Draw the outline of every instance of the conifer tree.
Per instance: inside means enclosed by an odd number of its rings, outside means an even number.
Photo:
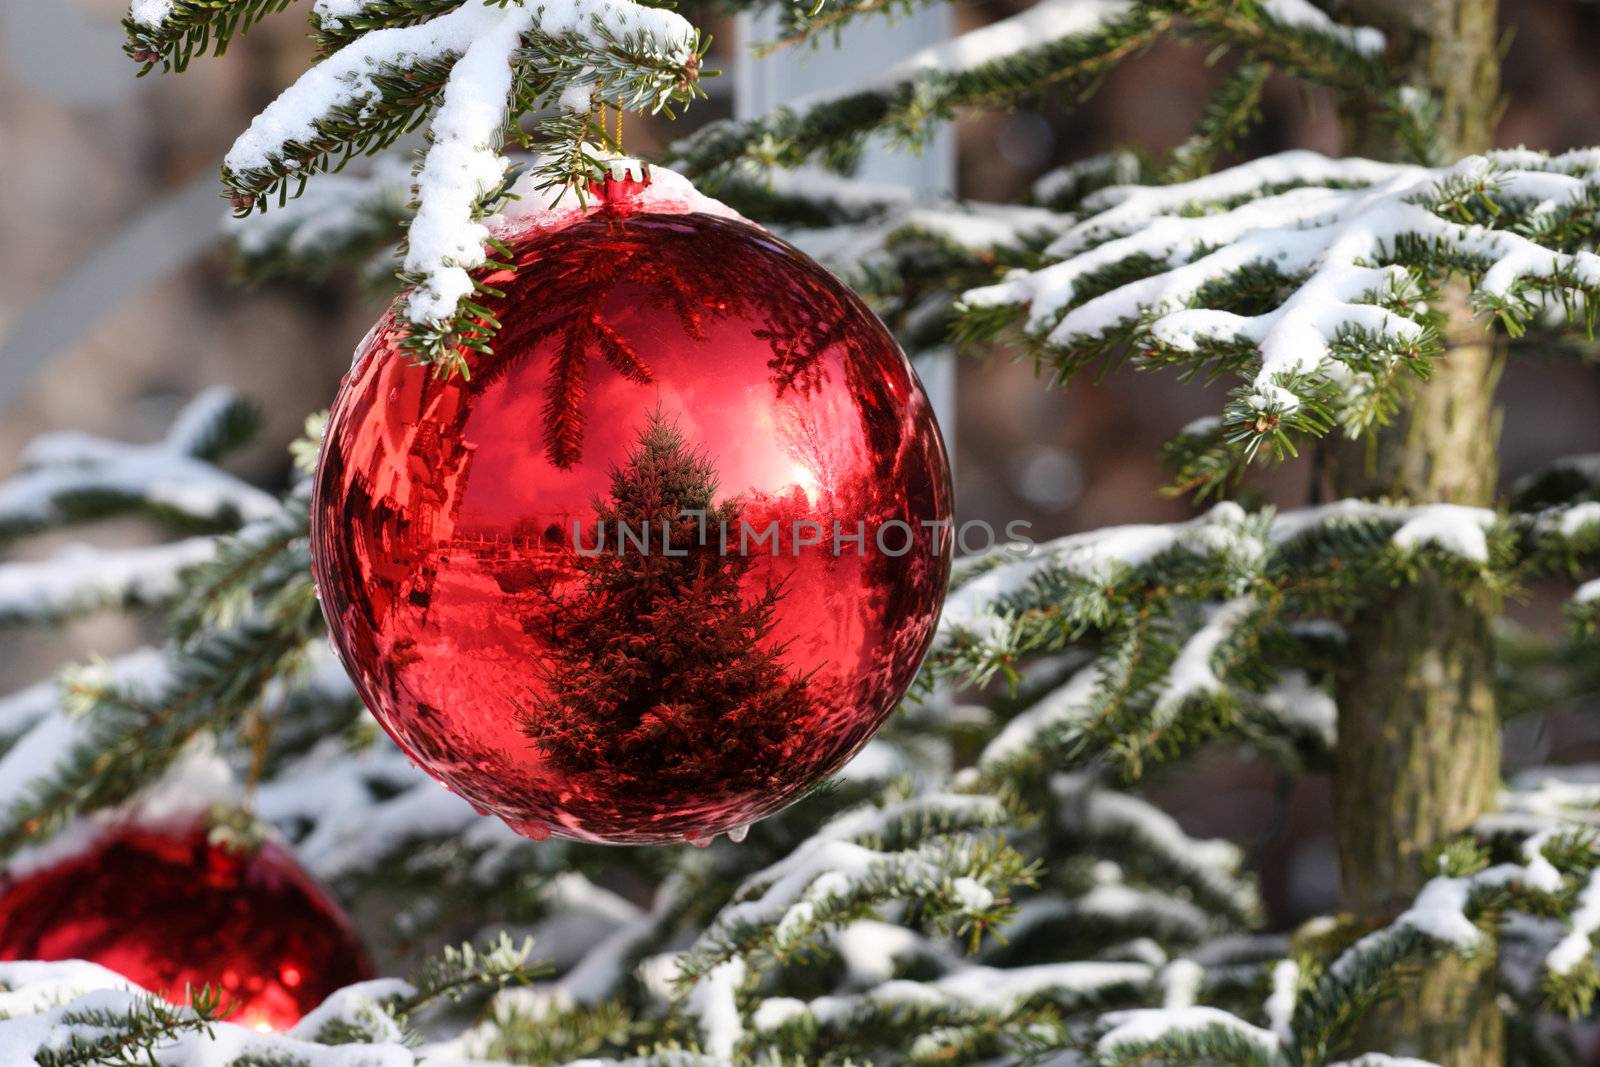
[[[1502,779],[1501,725],[1594,697],[1600,653],[1600,459],[1578,454],[1510,487],[1497,472],[1497,375],[1529,351],[1590,356],[1600,294],[1600,147],[1495,148],[1500,28],[1495,0],[1044,0],[829,95],[687,131],[659,160],[816,254],[874,303],[912,354],[961,345],[1031,357],[1054,387],[1116,362],[1230,383],[1221,412],[1176,431],[1165,455],[1191,520],[1068,533],[1019,554],[1008,546],[961,560],[916,694],[830,788],[712,848],[620,850],[518,839],[426,779],[376,733],[325,646],[308,564],[306,486],[273,496],[219,466],[250,430],[247,406],[224,390],[198,397],[161,442],[131,445],[60,432],[38,440],[0,491],[0,542],[132,512],[174,533],[164,544],[0,562],[0,624],[18,627],[133,606],[165,611],[164,641],[0,699],[0,864],[146,797],[207,752],[257,782],[252,807],[358,915],[385,914],[390,958],[410,957],[415,978],[347,988],[290,1035],[243,1035],[205,994],[180,1009],[89,968],[0,964],[0,1052],[16,1063],[427,1064],[1027,1063],[1389,1067],[1578,1064],[1600,981],[1593,940],[1600,926],[1599,772],[1557,765]],[[506,257],[484,222],[513,196],[552,196],[600,177],[618,146],[603,109],[677,115],[699,96],[707,42],[684,14],[623,0],[316,0],[309,13],[321,57],[244,132],[222,166],[240,264],[255,277],[324,277],[394,248],[414,356],[449,374],[497,341],[480,296]],[[694,744],[662,740],[685,721],[714,735],[720,715],[802,715],[807,689],[765,639],[782,593],[738,601],[732,561],[598,555],[542,624],[561,628],[566,652],[526,711],[530,740],[575,766],[597,758],[584,738],[597,709],[628,706],[641,782],[692,774]],[[1076,101],[1166,39],[1201,49],[1224,68],[1190,138],[1170,154],[1131,149],[1074,162],[1039,179],[1025,205],[908,197],[846,176],[869,135],[914,142],[953,114]],[[1244,748],[1289,775],[1329,769],[1334,779],[1343,912],[1293,930],[1266,930],[1254,870],[1237,844],[1194,839],[1143,794],[1153,774],[1207,744]],[[127,52],[143,70],[181,70],[290,6],[282,0],[135,0]],[[680,504],[734,519],[742,502],[716,499],[715,472],[658,421],[613,478],[607,518],[675,522]],[[1271,77],[1318,89],[1336,102],[1345,136],[1339,159],[1299,150],[1234,163]],[[906,5],[830,0],[779,7],[785,43],[826,46],[829,31]],[[1501,605],[1535,580],[1572,584],[1559,637],[1504,626]],[[1251,490],[1263,466],[1314,462],[1332,501],[1274,511]],[[820,322],[773,331],[802,341],[771,366],[779,388],[807,389]],[[357,177],[325,174],[427,126],[416,172],[384,161]],[[532,930],[536,944],[444,949],[459,930]],[[673,707],[640,707],[628,679],[650,676],[682,695]],[[717,678],[667,669],[667,650],[718,665]],[[296,459],[315,457],[315,418]],[[660,627],[665,609],[699,625]]]

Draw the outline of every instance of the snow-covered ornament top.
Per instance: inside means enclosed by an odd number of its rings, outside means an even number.
[[[537,169],[529,170],[512,185],[503,211],[485,221],[492,237],[502,240],[538,229],[558,229],[597,214],[706,214],[756,225],[729,206],[699,191],[688,178],[666,167],[587,146],[594,175],[581,198],[571,188],[542,186]]]

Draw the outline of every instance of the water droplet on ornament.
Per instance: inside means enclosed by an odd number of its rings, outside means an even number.
[[[537,842],[543,841],[549,838],[551,831],[549,824],[542,820],[536,819],[504,819],[508,826],[516,833]]]
[[[734,843],[741,843],[747,838],[751,824],[744,824],[733,828],[728,831],[727,835],[730,841]]]
[[[695,832],[689,832],[684,834],[685,841],[696,848],[703,849],[709,847],[715,835],[699,835]]]

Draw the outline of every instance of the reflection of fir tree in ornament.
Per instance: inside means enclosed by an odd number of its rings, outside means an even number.
[[[607,538],[605,552],[579,557],[580,589],[555,603],[551,658],[542,673],[545,695],[524,711],[524,731],[551,760],[568,771],[616,773],[662,785],[704,786],[737,776],[742,782],[781,770],[786,741],[811,705],[805,679],[791,674],[782,661],[783,648],[766,644],[783,591],[772,583],[748,603],[739,590],[754,560],[737,554],[738,501],[715,502],[716,471],[706,455],[690,450],[681,432],[656,413],[642,431],[624,466],[612,470],[610,499],[596,502],[596,515]],[[649,550],[617,550],[619,527],[638,532],[649,526]],[[729,553],[722,553],[718,529],[725,522],[731,532]]]

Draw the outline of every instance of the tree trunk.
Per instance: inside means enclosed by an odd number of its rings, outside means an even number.
[[[1500,727],[1495,700],[1488,596],[1463,596],[1431,574],[1364,608],[1349,627],[1349,657],[1336,682],[1339,713],[1335,798],[1344,905],[1361,919],[1383,923],[1407,906],[1428,876],[1428,855],[1439,843],[1468,828],[1493,802],[1499,777]],[[1447,293],[1446,355],[1393,424],[1371,438],[1334,449],[1333,486],[1341,496],[1385,496],[1404,501],[1489,505],[1496,489],[1499,419],[1493,396],[1501,357],[1458,287]],[[1344,11],[1352,20],[1378,26],[1389,34],[1391,62],[1441,99],[1440,140],[1453,157],[1489,148],[1499,97],[1496,0],[1349,0]],[[1353,1048],[1419,1057],[1446,1067],[1499,1067],[1504,1061],[1502,1020],[1496,1004],[1493,953],[1468,961],[1450,958],[1428,966],[1400,996],[1371,1015]],[[1351,150],[1377,158],[1399,158],[1367,103],[1353,101],[1343,110]]]

